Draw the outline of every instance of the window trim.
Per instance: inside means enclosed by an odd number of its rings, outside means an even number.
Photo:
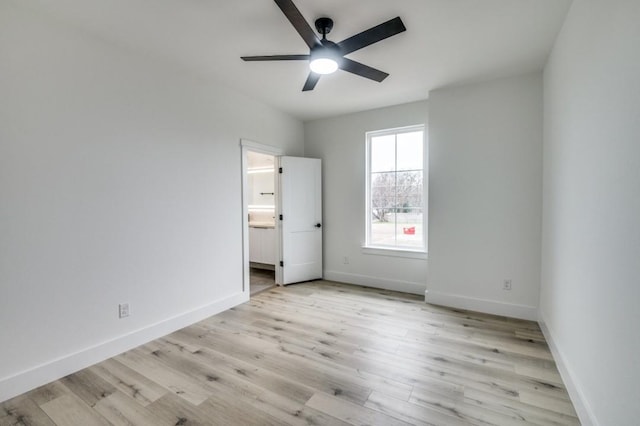
[[[363,254],[374,254],[413,258],[425,259],[428,251],[428,159],[428,148],[427,129],[426,124],[418,124],[414,125],[365,132],[365,200],[366,204],[365,209],[365,241],[362,247]],[[407,133],[417,131],[422,131],[423,135],[423,166],[422,170],[423,184],[423,205],[422,209],[423,219],[423,247],[418,248],[414,248],[403,246],[380,245],[372,244],[370,240],[371,236],[371,138],[376,137],[390,135],[396,135],[400,133]]]
[[[423,250],[413,250],[402,248],[396,248],[389,246],[361,246],[361,252],[366,255],[374,255],[418,259],[424,260],[428,259],[428,253]]]

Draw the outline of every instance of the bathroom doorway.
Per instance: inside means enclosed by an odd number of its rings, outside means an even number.
[[[278,187],[276,179],[276,159],[280,153],[277,149],[252,142],[243,140],[242,144],[243,158],[243,180],[244,242],[244,292],[248,291],[251,296],[275,286],[277,265],[280,257],[279,250],[279,231],[276,219],[278,198]]]
[[[253,151],[247,151],[247,189],[249,197],[248,204],[249,248],[250,283],[250,294],[254,295],[275,285],[275,267],[277,260],[276,240],[275,201],[276,190],[275,175],[275,156]]]

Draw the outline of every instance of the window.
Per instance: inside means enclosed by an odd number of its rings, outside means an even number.
[[[426,151],[423,125],[372,132],[366,133],[367,171],[366,248],[376,248],[407,251],[426,252]]]

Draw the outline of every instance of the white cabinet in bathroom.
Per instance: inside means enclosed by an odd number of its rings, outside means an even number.
[[[249,226],[249,254],[250,262],[272,265],[275,265],[276,261],[275,236],[276,236],[274,227],[259,227]]]

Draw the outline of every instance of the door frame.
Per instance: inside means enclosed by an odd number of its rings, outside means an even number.
[[[249,233],[248,206],[249,202],[248,179],[248,162],[247,153],[251,151],[275,156],[274,167],[277,167],[279,157],[285,154],[281,148],[263,144],[246,139],[240,139],[241,155],[241,171],[242,175],[241,184],[242,220],[242,251],[243,273],[243,280],[242,291],[250,294],[250,271],[249,248]],[[277,218],[279,214],[279,183],[276,178],[277,173],[274,173],[274,183],[275,195],[274,201],[275,217]],[[275,249],[279,259],[281,248],[281,230],[279,221],[275,220],[276,238],[276,245]],[[282,280],[281,276],[282,272],[276,260],[275,270],[276,274],[275,279],[276,284],[281,284]]]

